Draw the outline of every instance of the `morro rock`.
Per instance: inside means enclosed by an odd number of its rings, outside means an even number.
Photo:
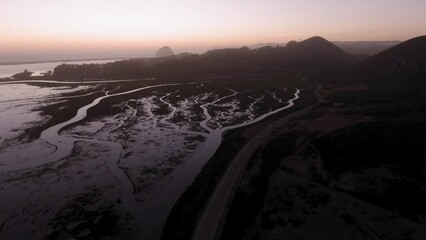
[[[161,48],[156,52],[156,57],[166,57],[173,56],[175,55],[171,48],[167,46],[165,46]]]

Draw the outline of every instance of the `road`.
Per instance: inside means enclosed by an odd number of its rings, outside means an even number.
[[[316,83],[310,82],[316,86],[314,93],[316,97],[316,103],[305,108],[297,111],[273,122],[256,134],[238,153],[222,177],[210,199],[206,207],[202,216],[199,221],[194,233],[192,240],[216,240],[220,235],[222,227],[224,223],[227,212],[228,206],[231,201],[239,178],[249,160],[254,153],[262,144],[266,143],[276,129],[286,123],[290,119],[300,116],[306,113],[311,109],[319,104],[323,101],[320,95],[320,90],[321,86]]]

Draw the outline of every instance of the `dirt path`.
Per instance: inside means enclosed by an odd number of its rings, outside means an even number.
[[[237,182],[243,170],[250,158],[257,149],[260,146],[268,141],[274,131],[280,126],[286,123],[289,119],[303,115],[322,102],[322,99],[320,93],[321,86],[315,83],[312,83],[317,86],[314,92],[317,100],[315,104],[286,116],[286,117],[277,120],[267,126],[253,137],[239,152],[226,171],[218,184],[207,205],[195,231],[192,240],[216,240],[220,235],[221,229],[224,222],[228,206],[232,199]]]

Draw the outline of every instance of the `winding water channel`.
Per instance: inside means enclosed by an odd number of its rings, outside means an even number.
[[[124,171],[120,168],[119,163],[122,157],[123,147],[120,143],[73,135],[61,134],[62,130],[71,125],[86,119],[88,110],[100,104],[102,100],[117,96],[121,96],[145,90],[170,86],[176,86],[200,83],[172,83],[147,86],[127,91],[111,94],[107,92],[90,103],[79,108],[75,116],[66,121],[45,129],[39,137],[55,147],[55,151],[48,157],[24,164],[14,166],[12,165],[1,170],[8,171],[13,171],[36,167],[62,160],[71,154],[76,142],[88,142],[108,146],[111,152],[108,162],[108,168],[119,184],[121,192],[120,200],[123,207],[133,216],[139,227],[137,235],[138,239],[151,240],[159,239],[166,219],[174,204],[180,196],[191,183],[206,163],[214,154],[221,144],[223,135],[226,131],[243,127],[254,124],[272,115],[294,106],[294,102],[299,99],[300,89],[295,89],[294,96],[281,107],[240,123],[223,127],[220,123],[216,122],[217,128],[211,127],[212,117],[208,107],[229,98],[236,96],[238,92],[234,91],[228,95],[200,105],[205,119],[198,124],[205,132],[182,130],[175,124],[169,121],[175,114],[177,108],[165,100],[172,92],[163,96],[160,101],[168,106],[170,113],[159,121],[163,124],[168,125],[177,131],[204,136],[205,140],[201,148],[196,151],[183,165],[175,169],[162,185],[153,189],[143,204],[136,201],[134,195],[134,187],[131,181]],[[92,81],[76,82],[46,81],[42,80],[38,81],[28,80],[30,81],[16,81],[0,82],[0,84],[50,83],[55,84],[91,84],[124,82],[122,81]]]
[[[294,102],[298,99],[301,89],[296,89],[293,98],[289,100],[285,106],[261,115],[256,118],[237,124],[224,127],[211,128],[206,124],[212,119],[207,106],[236,95],[235,93],[216,100],[213,102],[201,105],[201,106],[206,117],[200,124],[201,127],[208,131],[207,137],[202,148],[198,150],[184,166],[177,169],[163,186],[151,193],[143,210],[143,216],[145,216],[141,223],[141,228],[143,239],[152,240],[159,239],[162,232],[163,226],[174,204],[181,195],[192,182],[207,162],[215,153],[219,147],[223,139],[223,134],[227,131],[251,125],[261,121],[266,118],[277,113],[290,108],[294,106]],[[155,218],[147,216],[156,216]]]

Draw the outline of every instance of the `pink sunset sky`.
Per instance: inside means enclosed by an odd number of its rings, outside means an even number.
[[[348,0],[220,0],[213,1],[207,0],[158,0],[152,1],[134,0],[3,0],[0,3],[0,61],[37,60],[73,58],[128,57],[148,56],[161,46],[168,45],[178,52],[183,51],[198,52],[221,46],[238,46],[269,42],[280,43],[308,38],[317,34],[333,41],[386,40],[406,40],[413,37],[426,34],[426,20],[425,16],[426,0],[372,0],[368,1]]]

